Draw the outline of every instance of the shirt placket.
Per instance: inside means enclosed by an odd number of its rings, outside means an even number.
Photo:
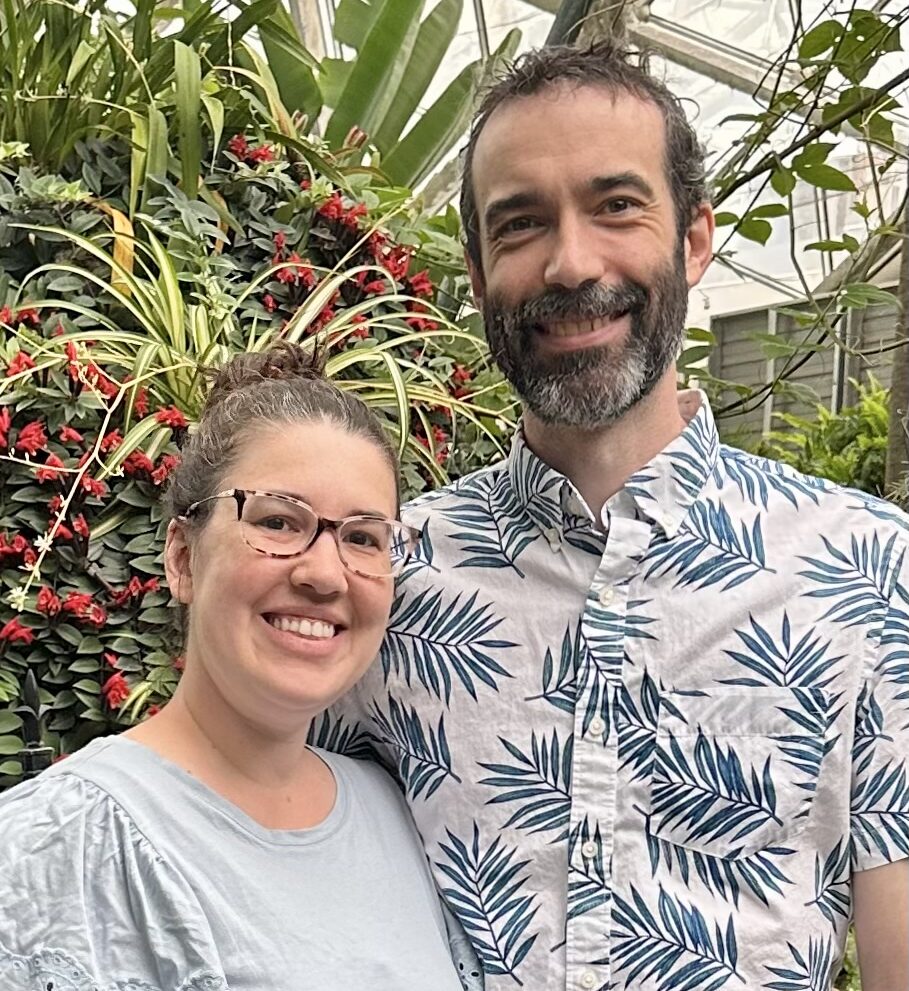
[[[651,537],[650,524],[613,512],[610,517],[606,547],[587,593],[581,626],[586,649],[577,676],[578,689],[574,717],[571,818],[569,852],[569,911],[566,925],[567,991],[597,991],[611,987],[610,949],[612,856],[614,848],[618,759],[615,705],[622,678],[630,581]],[[574,916],[572,893],[586,884],[591,886],[591,896],[577,907]],[[592,891],[602,883],[602,897],[596,897]]]

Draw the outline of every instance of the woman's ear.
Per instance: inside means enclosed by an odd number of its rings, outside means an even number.
[[[172,519],[168,527],[164,555],[165,572],[169,588],[174,599],[181,604],[188,605],[192,602],[192,587],[191,548],[187,538],[185,525]]]

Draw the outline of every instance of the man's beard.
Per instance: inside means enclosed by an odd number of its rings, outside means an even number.
[[[498,296],[488,295],[483,306],[486,332],[493,358],[531,412],[545,424],[594,429],[612,424],[648,395],[676,360],[684,338],[688,291],[683,256],[680,252],[653,277],[649,287],[628,281],[613,287],[594,282],[573,290],[551,289],[509,308]],[[540,324],[551,321],[614,319],[627,312],[631,326],[624,341],[563,353],[543,353],[538,337]]]

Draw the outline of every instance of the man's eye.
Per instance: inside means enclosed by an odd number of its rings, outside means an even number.
[[[615,198],[607,201],[603,208],[605,212],[612,214],[620,214],[628,211],[636,206],[636,202],[628,198]]]
[[[515,233],[521,233],[539,226],[539,222],[532,218],[528,217],[516,217],[503,222],[496,231],[497,236],[503,236]]]

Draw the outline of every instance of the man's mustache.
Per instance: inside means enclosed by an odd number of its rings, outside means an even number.
[[[536,296],[522,302],[502,314],[507,324],[513,327],[533,325],[554,320],[581,320],[612,319],[625,313],[644,309],[650,296],[644,287],[630,282],[611,287],[595,283],[575,289],[550,288]]]

